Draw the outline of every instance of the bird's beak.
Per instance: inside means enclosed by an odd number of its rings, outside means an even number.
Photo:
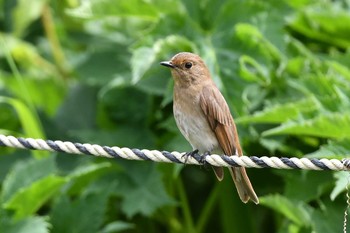
[[[172,68],[176,68],[175,67],[170,61],[162,61],[164,62],[160,62],[161,65]]]

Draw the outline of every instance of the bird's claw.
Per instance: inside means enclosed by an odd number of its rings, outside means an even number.
[[[189,157],[192,157],[196,159],[200,164],[204,165],[206,163],[206,159],[205,159],[207,155],[210,155],[210,151],[207,151],[205,152],[201,155],[198,154],[198,149],[197,149],[195,150],[194,150],[190,152],[185,153],[182,157],[183,159],[185,156],[185,161],[184,163],[186,164],[188,160]]]
[[[210,155],[212,153],[210,151],[206,151],[206,153],[205,151],[201,157],[201,163],[204,164],[205,164],[206,160],[206,158],[205,160],[206,156]]]
[[[197,148],[196,150],[194,150],[190,152],[188,152],[183,155],[182,154],[182,158],[185,158],[185,160],[184,164],[186,164],[188,160],[189,157],[193,157],[197,154],[199,154],[197,153],[199,152]]]

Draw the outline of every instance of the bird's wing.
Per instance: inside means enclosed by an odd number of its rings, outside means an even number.
[[[239,141],[236,128],[228,106],[224,98],[216,86],[212,85],[208,85],[203,88],[200,98],[200,104],[201,108],[206,116],[208,121],[211,128],[215,133],[217,139],[222,149],[226,155],[233,155],[237,153],[242,156],[242,151],[240,147]]]
[[[203,88],[200,98],[200,105],[203,111],[206,116],[210,126],[215,133],[217,139],[222,149],[226,155],[231,155],[236,154],[240,156],[242,155],[242,150],[240,146],[239,140],[236,128],[228,106],[224,98],[215,85],[208,85]],[[244,167],[236,168],[231,167],[229,170],[234,181],[241,200],[245,203],[251,198],[254,203],[258,204],[259,200],[250,182]],[[219,180],[222,180],[224,175],[222,167],[213,167],[216,175]]]

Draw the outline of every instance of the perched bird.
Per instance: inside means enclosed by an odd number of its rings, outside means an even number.
[[[177,54],[169,61],[164,61],[159,64],[170,68],[174,81],[173,104],[173,111],[176,122],[179,129],[183,135],[193,148],[193,152],[198,152],[204,154],[217,153],[215,154],[237,155],[241,156],[242,152],[235,124],[226,101],[212,79],[209,70],[203,61],[198,55],[187,52],[182,52]],[[237,168],[231,167],[229,170],[234,182],[241,200],[246,203],[251,199],[254,203],[258,204],[259,200],[252,186],[244,168]],[[222,167],[213,167],[214,173],[220,182],[224,177],[224,172]],[[187,154],[191,155],[191,152]]]

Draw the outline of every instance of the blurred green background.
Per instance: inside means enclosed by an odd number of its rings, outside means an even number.
[[[160,61],[167,60],[180,51],[191,51],[201,55],[209,67],[216,83],[226,97],[237,124],[241,142],[246,155],[331,158],[341,158],[350,155],[350,1],[312,0],[250,0],[246,1],[234,0],[203,1],[197,0],[34,0],[0,0],[0,133],[16,136],[99,144],[184,152],[191,149],[177,129],[172,114],[172,81],[169,70],[158,65]],[[169,164],[115,160],[57,153],[0,148],[0,232],[13,233],[33,233],[56,232],[63,233],[162,232],[179,233],[234,232],[323,233],[341,232],[343,228],[343,213],[346,208],[345,189],[350,175],[346,172],[294,171],[266,169],[249,169],[248,173],[261,201],[259,205],[241,203],[230,177],[218,183],[210,168]]]

